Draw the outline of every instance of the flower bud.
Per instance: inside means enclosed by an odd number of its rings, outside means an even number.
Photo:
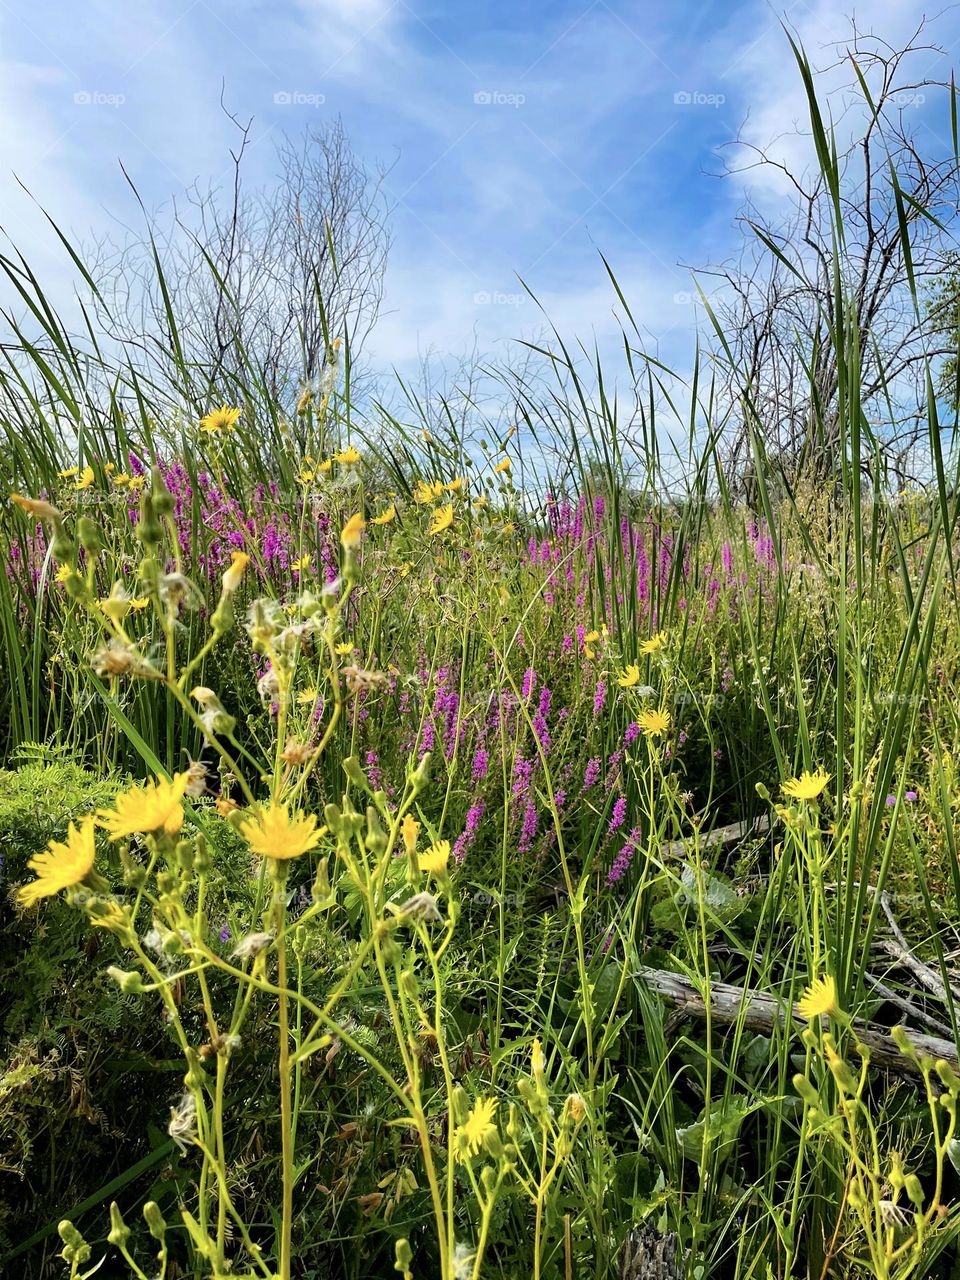
[[[109,1244],[123,1248],[131,1233],[129,1229],[124,1222],[118,1205],[115,1201],[110,1204],[110,1218],[111,1226],[108,1235]]]
[[[143,1214],[149,1231],[152,1237],[162,1243],[166,1229],[166,1224],[162,1214],[156,1202],[150,1201],[143,1205]]]
[[[152,499],[153,510],[159,518],[164,519],[173,515],[175,507],[174,499],[166,484],[159,468],[155,465],[151,470],[151,481],[150,492]]]
[[[124,994],[142,994],[144,986],[141,974],[136,971],[126,971],[114,966],[109,966],[106,971],[108,975],[116,981]]]
[[[91,518],[84,515],[77,520],[77,534],[81,545],[89,555],[96,555],[104,548],[99,528]]]

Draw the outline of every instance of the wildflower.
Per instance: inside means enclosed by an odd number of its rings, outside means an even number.
[[[292,571],[299,573],[310,568],[312,558],[308,552],[297,559],[293,561],[290,567]]]
[[[382,672],[363,669],[353,665],[343,667],[343,674],[350,692],[355,693],[365,690],[373,689],[386,683],[387,679],[386,675]]]
[[[885,805],[888,807],[892,807],[896,805],[896,796],[893,794],[889,794],[885,799]]]
[[[416,922],[433,921],[438,921],[442,919],[438,907],[436,898],[431,894],[426,892],[422,892],[412,896],[395,909],[400,916],[407,917]]]
[[[646,641],[641,644],[640,649],[641,653],[647,656],[653,655],[659,652],[666,646],[667,640],[666,632],[660,631]]]
[[[449,859],[451,848],[449,840],[442,840],[434,843],[423,853],[418,858],[420,869],[428,874],[439,875],[445,872]]]
[[[335,652],[340,656],[346,656],[353,652],[355,646],[349,640],[335,644]]]
[[[70,479],[78,475],[79,467],[76,465],[58,472],[58,477],[62,479]]]
[[[494,469],[496,473],[506,474],[509,475],[511,471],[512,464],[509,456],[504,456],[496,465]]]
[[[312,687],[303,690],[298,694],[296,700],[299,705],[311,705],[316,701],[318,694],[317,689]]]
[[[130,608],[136,611],[140,611],[146,608],[149,604],[149,597],[131,597],[129,601]]]
[[[334,455],[334,461],[342,465],[354,465],[360,462],[361,456],[357,450],[352,446],[348,446],[346,449]]]
[[[805,801],[812,801],[820,795],[829,780],[829,775],[821,768],[812,774],[808,771],[803,771],[799,778],[790,779],[783,784],[782,789],[785,795],[794,799]]]
[[[123,472],[112,476],[113,483],[118,487],[124,487],[131,483],[131,477],[129,473]]]
[[[140,833],[162,832],[168,835],[176,834],[182,826],[185,815],[181,802],[189,780],[189,773],[176,773],[172,779],[155,779],[142,786],[135,786],[117,796],[114,810],[99,810],[98,815],[113,840]]]
[[[837,1016],[840,1010],[837,998],[836,984],[832,976],[826,975],[817,979],[809,985],[795,1007],[796,1012],[808,1022],[821,1015]]]
[[[202,762],[191,760],[186,771],[186,777],[185,794],[193,798],[199,797],[205,794],[207,789],[208,766]]]
[[[308,763],[314,754],[314,748],[300,739],[290,738],[285,745],[281,758],[284,762],[293,766],[298,766]]]
[[[400,829],[406,853],[409,857],[416,848],[417,841],[420,830],[420,823],[416,821],[409,812],[403,818]]]
[[[146,477],[143,473],[139,475],[135,475],[130,478],[128,486],[130,490],[135,492],[138,491],[144,487],[146,483]]]
[[[447,483],[443,486],[446,491],[452,493],[460,492],[464,482],[464,478],[461,476]]]
[[[497,1106],[497,1098],[489,1097],[477,1101],[469,1113],[463,1124],[459,1127],[456,1135],[465,1154],[476,1155],[490,1138],[498,1133],[493,1120]]]
[[[97,675],[111,678],[130,677],[151,677],[157,674],[153,667],[144,659],[135,646],[121,640],[114,638],[105,646],[94,653],[91,659],[91,666]]]
[[[453,1280],[470,1280],[474,1273],[475,1252],[462,1242],[456,1242],[454,1248],[453,1269]]]
[[[427,531],[430,536],[434,536],[444,531],[452,525],[454,517],[454,510],[452,504],[448,504],[435,511],[433,520]]]
[[[76,572],[74,568],[70,565],[64,564],[57,569],[54,580],[60,585],[64,585]]]
[[[918,797],[918,793],[913,790],[907,790],[904,794],[905,800],[909,803],[913,803],[917,801]]]
[[[90,465],[85,466],[74,484],[74,490],[81,491],[87,489],[93,485],[95,477],[93,469]]]
[[[51,504],[41,499],[35,499],[16,494],[11,494],[9,499],[28,514],[42,521],[58,521],[61,517],[61,512]]]
[[[391,503],[382,513],[371,520],[371,524],[382,526],[389,524],[395,519],[397,513],[395,505]]]
[[[341,533],[341,543],[346,550],[357,550],[366,524],[361,513],[356,513],[348,520]]]
[[[430,482],[420,480],[413,493],[414,501],[420,504],[427,504],[435,500],[440,497],[444,490],[444,485],[440,481]]]
[[[317,818],[313,815],[291,815],[285,804],[272,799],[269,807],[258,812],[255,817],[245,819],[239,827],[253,852],[261,856],[283,861],[298,857],[319,845],[321,834],[317,829]]]
[[[639,684],[640,674],[639,665],[632,664],[623,669],[617,680],[618,685],[623,688],[634,688]]]
[[[663,736],[668,732],[670,725],[669,713],[665,709],[641,711],[637,717],[637,723],[642,732],[649,738]]]
[[[238,588],[243,575],[250,561],[250,556],[242,551],[232,551],[231,556],[231,563],[222,575],[222,588],[225,593],[232,593]]]
[[[200,722],[208,735],[219,734],[229,735],[235,726],[235,718],[228,714],[214,691],[206,686],[197,686],[191,692],[190,696],[197,700],[204,709],[200,717]]]
[[[260,932],[246,935],[238,944],[231,954],[232,959],[244,960],[255,958],[270,946],[275,941],[275,935],[270,932]]]
[[[28,866],[36,875],[37,879],[19,889],[17,895],[22,906],[33,906],[43,897],[53,896],[65,888],[80,884],[92,872],[95,855],[94,832],[95,819],[91,816],[82,820],[79,826],[70,824],[65,842],[51,841],[46,850],[35,855],[28,861]]]
[[[168,1133],[183,1155],[187,1152],[188,1144],[195,1139],[197,1131],[196,1100],[191,1093],[184,1093],[177,1107],[170,1107],[170,1121],[168,1125]]]
[[[118,626],[131,608],[131,599],[119,582],[115,582],[111,590],[110,596],[97,602],[101,611],[109,617]]]
[[[242,415],[242,409],[221,405],[204,416],[200,421],[200,430],[207,434],[214,434],[224,430],[230,430],[234,428]]]

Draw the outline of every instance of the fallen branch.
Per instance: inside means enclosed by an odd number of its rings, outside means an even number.
[[[779,998],[769,993],[720,982],[711,982],[709,989],[709,1013],[712,1021],[721,1025],[739,1024],[753,1031],[767,1034],[786,1027],[789,1006]],[[642,967],[635,974],[653,991],[690,1016],[705,1019],[708,1011],[707,1001],[691,980],[675,972]],[[887,1030],[856,1022],[857,1036],[871,1052],[871,1064],[905,1075],[917,1074],[917,1066],[902,1054]],[[960,1055],[953,1041],[904,1029],[907,1037],[917,1054],[945,1060],[956,1070],[960,1070]]]

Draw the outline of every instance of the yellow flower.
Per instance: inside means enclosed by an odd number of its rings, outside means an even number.
[[[444,490],[444,484],[439,481],[429,482],[420,480],[418,483],[413,494],[414,501],[420,504],[426,504],[434,501],[441,496]]]
[[[320,462],[317,467],[318,473],[327,474],[331,472],[333,463],[332,459],[327,459]]]
[[[315,471],[304,468],[299,473],[298,478],[301,483],[308,484],[312,482],[315,478]]]
[[[334,460],[341,465],[352,465],[360,462],[361,456],[357,450],[352,446],[348,446],[346,449],[334,455]]]
[[[429,849],[419,855],[418,862],[421,870],[429,874],[438,875],[445,871],[449,860],[451,848],[449,840],[441,840],[431,845]]]
[[[79,466],[74,466],[58,472],[59,478],[68,479],[77,476],[79,470]]]
[[[112,477],[114,484],[119,487],[123,487],[131,483],[131,478],[129,473],[123,472],[124,473],[119,473]]]
[[[452,525],[454,517],[454,510],[452,504],[448,504],[443,507],[437,509],[434,514],[433,520],[427,531],[430,536],[434,536],[444,531]]]
[[[317,700],[317,692],[316,688],[309,688],[300,692],[297,696],[297,702],[301,705],[311,705]]]
[[[511,460],[507,455],[496,464],[494,469],[496,473],[500,473],[509,474],[512,466]]]
[[[79,491],[84,490],[93,485],[95,476],[92,466],[87,465],[80,474],[74,485],[74,489]]]
[[[584,644],[593,644],[601,639],[601,633],[596,630],[592,630],[584,636]]]
[[[796,1013],[809,1022],[821,1015],[837,1016],[840,1012],[835,982],[832,976],[826,974],[811,983],[795,1006]]]
[[[644,734],[649,737],[657,737],[665,735],[669,729],[670,725],[669,713],[664,709],[658,710],[648,710],[640,712],[637,717],[637,724]]]
[[[213,434],[223,430],[229,430],[235,427],[242,414],[242,409],[221,405],[204,416],[200,421],[200,430],[208,434]]]
[[[638,665],[632,664],[624,668],[617,680],[618,685],[623,688],[633,688],[640,682],[640,671]]]
[[[443,486],[449,493],[455,493],[460,491],[464,482],[463,477],[457,477],[452,481],[447,483]]]
[[[43,897],[52,896],[65,888],[80,884],[93,870],[95,854],[94,834],[95,818],[90,816],[82,820],[79,827],[71,823],[68,830],[66,842],[51,841],[46,850],[35,855],[28,861],[28,867],[35,872],[37,879],[19,889],[16,895],[22,906],[33,906]]]
[[[497,1098],[490,1097],[478,1100],[468,1115],[466,1121],[458,1128],[457,1136],[461,1150],[467,1155],[477,1155],[489,1138],[497,1134],[497,1129],[493,1119],[497,1108]]]
[[[354,646],[352,642],[348,640],[337,644],[335,647],[335,651],[338,655],[343,656],[350,654],[353,650]]]
[[[129,600],[130,607],[134,610],[139,611],[147,607],[149,603],[149,597],[136,597]]]
[[[397,513],[395,505],[391,504],[378,516],[373,518],[371,523],[380,526],[387,525],[395,519]]]
[[[667,643],[667,635],[665,631],[660,631],[646,641],[641,644],[640,649],[641,653],[648,656],[655,654],[663,649]]]
[[[317,846],[321,838],[315,815],[291,815],[286,805],[273,800],[268,808],[259,810],[255,817],[244,819],[239,828],[254,854],[279,860],[286,860],[298,857]]]
[[[26,511],[28,516],[36,516],[37,520],[59,520],[60,512],[48,502],[41,498],[24,498],[23,494],[14,493],[10,495],[10,502],[15,502],[21,511]]]
[[[107,476],[111,476],[116,469],[116,465],[112,462],[108,462],[104,464],[104,471]]]
[[[416,821],[409,812],[404,817],[400,828],[405,850],[408,856],[415,850],[418,837],[420,830],[420,823]]]
[[[62,585],[74,575],[75,571],[72,566],[65,564],[56,569],[55,580],[58,584]]]
[[[794,799],[805,801],[812,801],[820,795],[829,780],[829,775],[821,768],[812,774],[808,771],[803,771],[799,778],[790,779],[782,785],[783,793]]]
[[[309,568],[311,564],[311,557],[309,554],[305,554],[291,564],[291,569],[298,572]]]
[[[129,481],[129,489],[132,491],[138,491],[144,487],[146,483],[146,476],[142,474],[131,477]]]
[[[173,836],[180,830],[185,816],[181,801],[189,780],[188,772],[174,774],[171,780],[155,779],[142,786],[135,786],[117,796],[114,810],[99,810],[98,815],[114,841],[138,833],[160,832]]]
[[[250,556],[246,553],[234,550],[231,554],[231,563],[222,575],[222,588],[225,593],[232,593],[238,588],[245,570],[250,560]]]
[[[341,534],[341,542],[345,549],[354,550],[359,546],[365,525],[365,521],[359,512],[350,517]]]

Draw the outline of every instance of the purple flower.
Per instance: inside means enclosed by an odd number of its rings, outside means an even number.
[[[584,790],[588,789],[594,785],[599,777],[600,773],[600,761],[598,757],[594,757],[589,760],[584,774],[583,787]]]
[[[602,711],[605,704],[606,696],[606,685],[603,679],[599,679],[597,683],[594,696],[593,711],[594,716],[598,716]]]
[[[895,806],[896,802],[896,795],[891,794],[886,797],[885,804],[889,807]]]
[[[915,802],[918,798],[918,793],[913,790],[909,790],[905,792],[905,800],[910,803]]]
[[[625,796],[621,795],[617,799],[614,804],[608,829],[608,832],[612,834],[623,826],[626,819],[627,801]]]
[[[219,936],[221,943],[225,944],[231,939],[231,933],[229,927],[224,923],[219,930]]]
[[[536,673],[532,667],[528,667],[525,672],[522,685],[522,698],[525,702],[531,697],[536,681]]]
[[[607,880],[608,885],[612,885],[620,881],[629,869],[635,852],[638,846],[641,836],[640,827],[635,827],[630,832],[626,842],[620,850],[608,873]]]
[[[475,752],[472,767],[472,775],[471,780],[475,785],[486,778],[489,765],[489,754],[484,748],[478,747]]]
[[[636,722],[630,722],[625,732],[624,739],[624,743],[627,747],[637,740],[641,732],[639,726]]]

